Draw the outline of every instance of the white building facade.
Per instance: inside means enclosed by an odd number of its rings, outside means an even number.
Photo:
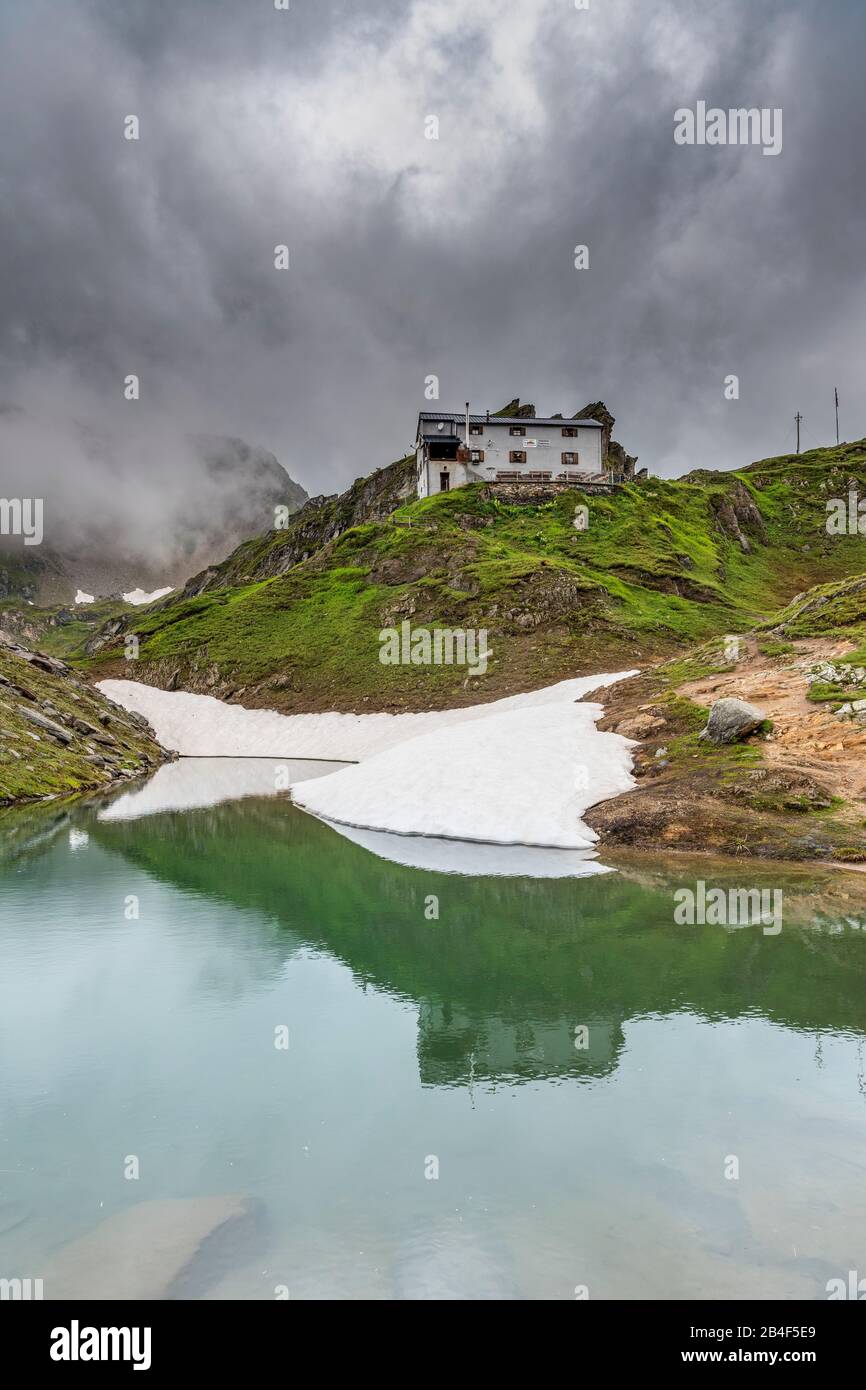
[[[420,498],[475,482],[500,483],[528,481],[567,485],[612,481],[604,467],[604,426],[590,419],[511,417],[430,411],[420,413],[416,441],[417,491]]]

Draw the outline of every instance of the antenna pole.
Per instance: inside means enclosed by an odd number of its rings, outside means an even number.
[[[799,456],[800,453],[800,425],[803,418],[802,414],[798,411],[795,416],[796,426],[796,451]]]

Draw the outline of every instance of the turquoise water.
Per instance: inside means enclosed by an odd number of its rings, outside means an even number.
[[[746,880],[785,888],[784,930],[675,926],[671,894],[685,879],[660,861],[590,878],[453,874],[389,861],[294,808],[237,765],[253,794],[228,801],[233,765],[221,764],[217,794],[210,764],[201,765],[199,806],[187,780],[181,806],[108,820],[106,804],[16,813],[0,825],[0,1276],[43,1276],[59,1250],[136,1204],[232,1193],[249,1199],[255,1223],[215,1261],[200,1253],[195,1296],[210,1298],[346,1298],[503,1297],[571,1299],[582,1285],[591,1297],[826,1297],[826,1281],[866,1267],[866,1072],[866,922],[807,874],[751,869]],[[288,1029],[288,1048],[274,1046],[279,1028]],[[124,1176],[133,1155],[139,1177]]]

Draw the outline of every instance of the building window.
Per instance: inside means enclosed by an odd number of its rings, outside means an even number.
[[[512,436],[517,436],[522,437],[526,435],[526,428],[522,426],[510,426],[509,433]]]
[[[471,452],[471,462],[476,463],[484,463],[485,454],[484,450],[478,449],[473,449]]]
[[[564,427],[561,432],[563,437],[573,438],[578,436],[578,429],[573,427]]]
[[[512,450],[509,454],[509,461],[512,463],[526,463],[526,451]]]
[[[578,462],[578,454],[575,452],[562,452],[561,457],[562,464],[568,466],[577,466]]]
[[[479,423],[480,424],[470,424],[470,435],[481,436],[483,433],[483,425]]]
[[[444,492],[450,490],[450,476],[448,472],[442,471],[440,474],[440,491]]]

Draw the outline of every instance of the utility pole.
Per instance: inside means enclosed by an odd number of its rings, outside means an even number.
[[[839,443],[839,405],[838,388],[834,388],[835,402],[836,437],[837,447]]]
[[[796,451],[799,456],[800,450],[800,425],[803,418],[802,414],[798,411],[795,416],[796,426],[796,440],[797,438]]]

